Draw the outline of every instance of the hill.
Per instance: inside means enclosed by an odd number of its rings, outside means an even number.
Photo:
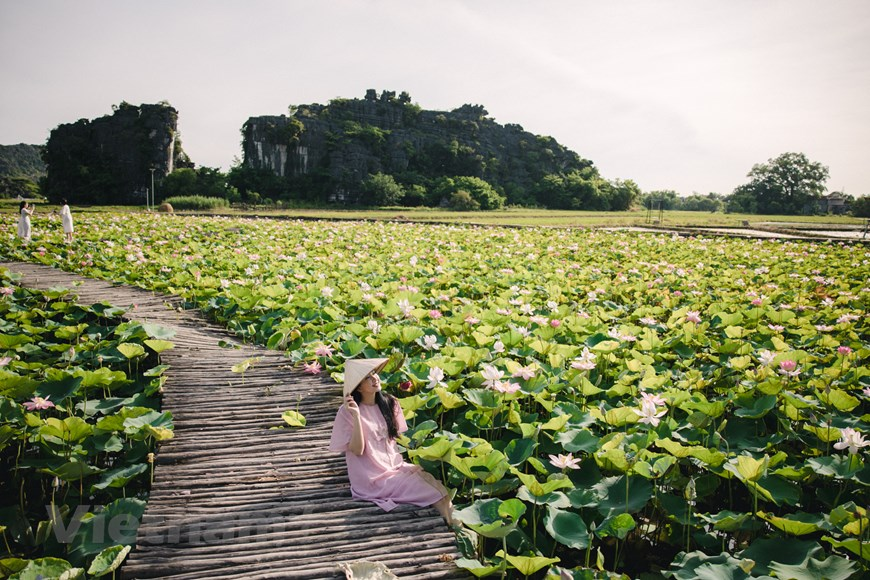
[[[252,174],[264,172],[281,179],[284,197],[350,204],[374,204],[378,188],[400,187],[394,201],[408,205],[445,205],[449,195],[461,189],[471,193],[491,187],[503,203],[577,209],[626,209],[639,192],[632,182],[606,181],[591,162],[558,143],[553,137],[532,134],[517,124],[502,125],[494,121],[483,106],[466,104],[450,111],[425,110],[412,102],[409,94],[384,91],[379,95],[371,88],[362,99],[334,99],[325,105],[315,104],[292,106],[289,115],[250,117],[243,127],[243,170],[249,173],[237,180],[241,189],[254,180]]]
[[[22,144],[14,145],[0,145],[0,198],[31,197],[38,195],[38,189],[37,182],[44,177],[46,172],[45,165],[41,157],[42,147],[38,145]]]
[[[51,131],[44,154],[47,170],[44,194],[53,199],[65,197],[72,203],[118,204],[145,203],[146,190],[150,189],[152,177],[159,180],[178,167],[190,166],[189,160],[182,150],[177,129],[178,111],[166,103],[134,105],[123,102],[113,108],[113,113],[93,120],[81,119],[74,123],[62,124]]]

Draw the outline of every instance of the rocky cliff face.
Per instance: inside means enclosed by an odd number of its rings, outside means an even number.
[[[63,124],[52,130],[45,148],[44,158],[47,167],[46,194],[52,198],[66,197],[71,203],[144,203],[146,190],[150,189],[153,169],[156,182],[179,166],[192,166],[181,148],[177,130],[178,112],[168,104],[144,104],[137,106],[123,103],[115,108],[114,113],[91,121],[83,119],[71,124]]]
[[[336,99],[325,105],[299,105],[287,116],[250,117],[242,129],[244,164],[255,169],[266,169],[293,182],[320,183],[331,200],[353,200],[353,193],[369,174],[389,173],[407,185],[446,176],[472,176],[484,179],[506,194],[509,202],[521,202],[544,176],[592,167],[592,163],[560,145],[553,138],[537,136],[516,125],[500,125],[490,118],[483,106],[465,105],[449,112],[424,110],[410,102],[410,96],[385,91],[378,97],[373,89],[362,99]]]

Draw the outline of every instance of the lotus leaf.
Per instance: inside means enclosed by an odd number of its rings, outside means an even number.
[[[131,546],[125,546],[117,545],[105,549],[98,554],[93,560],[87,571],[88,574],[97,577],[111,573],[118,569],[132,548]]]
[[[548,507],[547,512],[544,518],[544,524],[545,528],[552,537],[560,543],[575,549],[586,549],[589,544],[589,536],[585,522],[580,515],[570,511],[559,509],[551,505]]]
[[[57,558],[46,557],[39,559],[28,561],[26,565],[20,570],[9,577],[10,580],[43,580],[49,578],[61,580],[71,580],[84,577],[84,569],[73,567],[68,561]]]

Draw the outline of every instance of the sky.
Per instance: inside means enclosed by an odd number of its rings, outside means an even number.
[[[0,0],[0,144],[44,144],[56,125],[112,114],[112,105],[168,102],[179,111],[178,125],[184,149],[196,164],[227,170],[242,157],[240,128],[249,117],[287,114],[289,106],[363,97],[367,89],[405,91],[425,110],[451,110],[467,103],[483,105],[498,124],[517,123],[532,133],[549,136],[593,162],[606,179],[633,179],[643,191],[671,189],[683,194],[729,193],[745,182],[752,167],[788,152],[799,152],[829,168],[828,189],[858,196],[870,193],[870,0],[235,0]]]

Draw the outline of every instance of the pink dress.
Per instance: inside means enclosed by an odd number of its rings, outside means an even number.
[[[386,511],[394,509],[397,504],[410,504],[420,506],[430,506],[447,495],[447,489],[419,466],[404,462],[395,441],[388,437],[386,422],[377,405],[359,404],[365,447],[362,455],[358,456],[348,450],[352,432],[353,417],[344,404],[339,410],[334,423],[329,449],[333,451],[344,451],[353,498],[373,502]],[[406,431],[408,426],[397,403],[395,409],[396,426],[399,433]]]

